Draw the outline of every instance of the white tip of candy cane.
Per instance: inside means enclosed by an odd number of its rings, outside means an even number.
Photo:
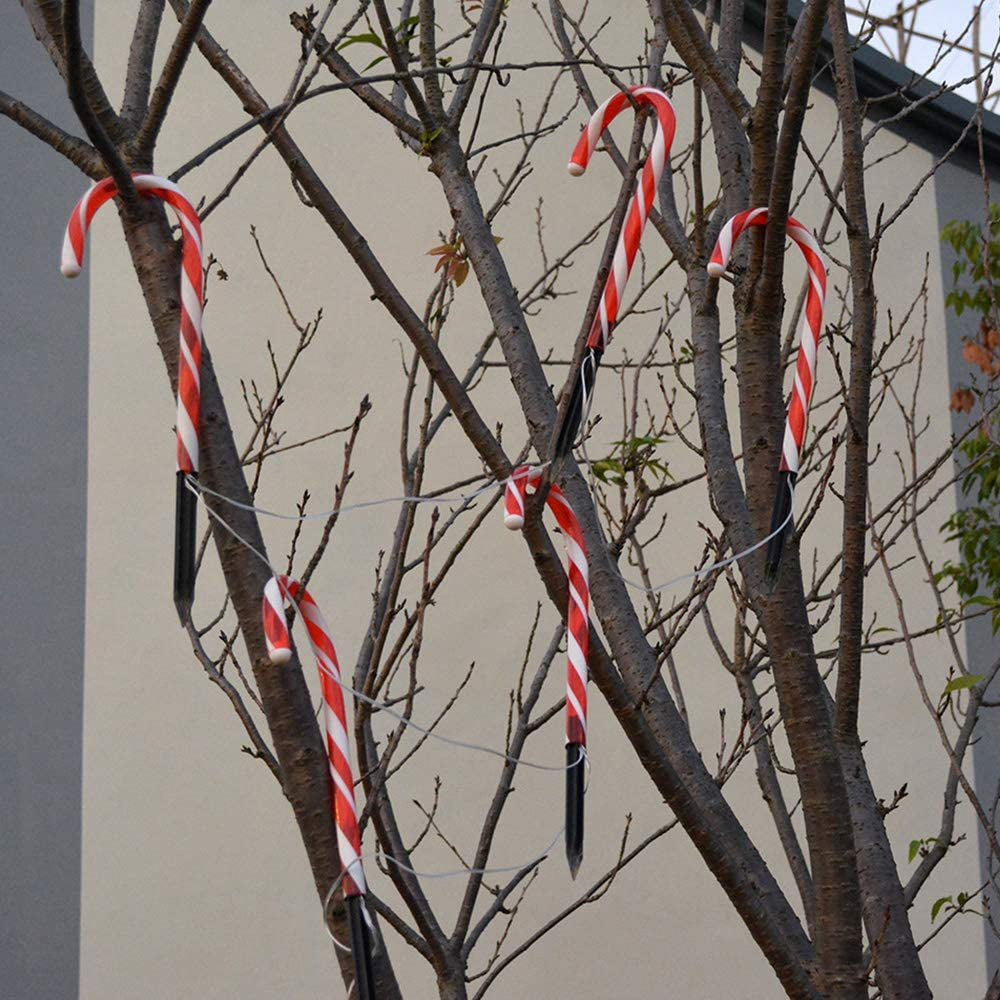
[[[269,651],[269,656],[270,662],[274,665],[283,665],[288,663],[291,658],[291,650],[287,648],[277,648]]]
[[[567,166],[567,169],[570,175],[576,177],[582,176],[585,172],[585,167],[574,161],[570,161]]]
[[[710,278],[721,278],[725,272],[725,266],[718,262],[709,262],[707,266],[707,272]]]
[[[504,514],[504,523],[507,528],[513,531],[520,530],[524,524],[524,517],[520,514]]]
[[[63,250],[60,261],[60,270],[63,276],[67,278],[74,278],[80,275],[82,268],[81,262],[73,251],[67,238],[67,244]]]

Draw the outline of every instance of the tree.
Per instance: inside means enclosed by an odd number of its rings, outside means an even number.
[[[238,100],[262,140],[203,218],[231,193],[259,152],[280,156],[302,201],[325,222],[409,345],[402,396],[401,477],[406,496],[424,494],[429,456],[456,424],[492,482],[502,482],[527,454],[548,461],[560,409],[567,404],[648,136],[639,113],[628,152],[606,141],[622,182],[580,336],[558,356],[540,357],[532,331],[576,284],[570,266],[605,227],[600,220],[556,253],[545,247],[543,205],[537,211],[542,272],[527,288],[516,286],[501,226],[545,139],[581,124],[582,108],[559,115],[553,99],[568,76],[588,113],[611,91],[638,82],[664,88],[690,109],[691,137],[675,144],[649,223],[654,246],[623,316],[659,323],[643,354],[604,364],[619,374],[622,420],[605,454],[555,470],[587,540],[593,619],[589,663],[592,680],[675,819],[620,858],[579,900],[591,901],[642,848],[677,824],[688,836],[791,998],[930,997],[909,913],[918,892],[953,845],[959,790],[977,814],[999,861],[995,824],[961,770],[999,663],[967,666],[957,644],[963,621],[996,605],[953,608],[923,538],[934,501],[953,486],[952,445],[928,457],[921,442],[927,274],[889,319],[878,316],[874,268],[897,222],[933,172],[872,223],[864,171],[882,124],[865,120],[843,0],[809,0],[792,26],[785,3],[766,4],[758,80],[745,71],[744,4],[727,0],[704,19],[682,0],[650,2],[644,51],[625,67],[602,55],[599,23],[577,18],[555,0],[540,17],[556,51],[551,61],[502,56],[514,11],[501,2],[388,6],[375,0],[344,16],[330,8],[292,14],[302,51],[284,101],[271,106],[227,50],[222,17],[218,40],[203,25],[208,2],[170,0],[179,25],[155,87],[152,68],[165,5],[152,0],[139,4],[121,107],[116,112],[80,42],[77,3],[36,2],[21,5],[66,84],[87,139],[67,134],[5,94],[0,109],[94,179],[113,176],[126,240],[172,385],[176,383],[178,249],[160,204],[139,196],[129,174],[158,169],[157,140],[194,47]],[[562,709],[538,705],[563,635],[561,622],[540,658],[530,641],[509,705],[506,758],[485,814],[450,932],[416,875],[391,778],[419,747],[403,743],[419,692],[421,645],[447,578],[497,503],[492,492],[477,510],[471,498],[419,522],[417,504],[405,503],[378,559],[369,628],[349,675],[357,692],[353,733],[369,840],[377,840],[399,903],[372,899],[380,920],[429,961],[445,999],[481,995],[525,946],[504,951],[507,932],[539,865],[536,858],[492,887],[484,877],[526,741]],[[299,340],[289,359],[272,358],[274,387],[245,389],[254,432],[241,448],[208,355],[202,369],[203,498],[229,595],[223,609],[186,623],[195,655],[245,723],[251,752],[269,767],[292,806],[316,883],[336,939],[347,938],[325,752],[302,667],[270,664],[260,623],[260,597],[270,572],[254,498],[265,469],[289,444],[279,430],[287,378],[313,342],[321,317],[304,324],[288,306]],[[423,306],[413,306],[337,196],[335,179],[295,139],[295,114],[303,102],[350,90],[355,114],[377,114],[405,147],[416,171],[431,170],[453,219],[427,268],[431,289]],[[814,403],[796,513],[776,582],[768,582],[756,542],[768,535],[784,423],[783,374],[795,357],[794,327],[806,301],[803,290],[783,334],[786,221],[801,192],[827,201],[819,241],[836,247],[824,361],[840,384]],[[904,883],[885,826],[905,787],[887,804],[873,789],[858,724],[863,660],[902,646],[945,750],[942,828],[916,843],[917,868]],[[738,691],[742,715],[736,741],[724,732],[713,774],[687,714],[678,660],[700,627]],[[670,605],[653,588],[660,520],[682,496],[706,511],[701,575]],[[751,757],[796,890],[791,898],[722,791],[727,779]],[[723,223],[744,208],[767,205],[768,224],[742,242],[734,261],[735,337],[726,334],[723,285],[704,268]],[[568,602],[561,549],[541,516],[547,478],[526,517],[524,537],[547,597],[562,616]],[[875,460],[868,430],[881,410],[896,410],[904,430],[898,489],[877,507],[867,471]],[[549,74],[515,134],[485,143],[479,136],[509,75],[530,70]],[[338,526],[368,405],[365,401],[347,431],[343,466],[321,538],[304,566],[293,539],[287,565],[308,583]],[[837,133],[821,153],[804,135],[821,52],[834,78]],[[488,367],[501,366],[516,393],[518,425],[502,434],[478,402]],[[938,617],[918,625],[908,620],[894,554],[905,548],[929,586]],[[956,665],[938,701],[924,678],[917,642],[926,635],[946,636]],[[446,334],[462,296],[479,296],[491,329],[472,353]],[[891,637],[864,614],[868,575],[880,573],[899,614]],[[390,946],[376,956],[377,996],[401,997]],[[833,555],[806,533],[831,506],[840,512]],[[489,933],[498,941],[479,983],[469,959]],[[171,176],[186,177],[236,137],[229,133]],[[517,149],[494,178],[484,168],[495,147]],[[632,566],[646,590],[634,600],[623,577]],[[837,143],[844,161],[833,182],[825,165]],[[972,897],[954,897],[945,918],[964,911]],[[243,641],[253,680],[242,673],[236,642]],[[444,838],[429,804],[424,831]],[[354,976],[349,954],[337,950],[346,983]],[[733,623],[730,643],[715,626],[724,614]],[[681,342],[671,327],[682,317],[691,334]],[[726,401],[737,402],[738,428],[731,428]],[[220,647],[205,637],[224,621]],[[590,420],[583,439],[603,441]],[[432,727],[462,694],[463,681]],[[779,764],[786,741],[792,767]]]

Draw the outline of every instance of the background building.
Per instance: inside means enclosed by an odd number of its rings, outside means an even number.
[[[2,564],[7,568],[0,715],[3,803],[0,840],[0,992],[13,998],[317,996],[341,991],[300,843],[286,804],[264,768],[240,752],[245,737],[227,702],[204,680],[170,606],[173,411],[142,300],[113,211],[97,217],[82,279],[64,282],[56,267],[65,220],[87,182],[48,150],[0,118],[1,213],[8,239],[0,281],[7,325],[3,346]],[[206,225],[206,243],[230,277],[210,284],[205,329],[235,421],[241,380],[268,378],[265,336],[286,354],[296,339],[248,235],[252,224],[293,305],[303,316],[325,308],[323,330],[288,394],[286,420],[303,438],[349,422],[363,394],[372,398],[349,501],[395,496],[400,358],[397,334],[330,235],[298,200],[278,160],[265,154]],[[773,975],[683,833],[675,830],[624,871],[604,901],[584,908],[504,973],[490,995],[609,997],[626,981],[635,995],[764,999],[779,995]],[[449,627],[437,624],[426,661],[436,663],[424,716],[430,717],[474,659],[478,666],[467,695],[449,717],[447,732],[497,746],[503,741],[507,691],[519,666],[539,588],[525,550],[501,530],[498,513],[441,597]],[[337,178],[339,194],[413,301],[423,301],[430,279],[427,250],[451,221],[434,179],[420,177],[389,131],[339,97],[297,111],[293,129]],[[982,216],[983,188],[974,132],[970,132],[917,196],[877,265],[882,308],[901,310],[913,297],[928,261],[927,340],[922,394],[933,420],[923,445],[944,448],[953,429],[946,411],[949,391],[966,374],[960,351],[966,324],[943,307],[952,262],[937,238],[945,221]],[[935,831],[944,764],[899,652],[866,673],[862,725],[880,794],[909,782],[910,795],[890,830],[901,867],[910,841]],[[586,883],[615,861],[626,811],[638,839],[666,818],[617,726],[594,696]],[[348,663],[363,636],[375,561],[396,516],[391,506],[345,516],[314,587]],[[869,203],[895,205],[955,143],[975,109],[947,94],[879,134],[870,175]],[[285,11],[265,2],[214,9],[208,23],[273,100],[283,94],[299,50]],[[167,173],[244,118],[241,110],[195,53],[157,151],[158,170]],[[430,796],[435,774],[444,781],[443,818],[457,843],[469,843],[496,767],[432,744],[406,778],[416,799]],[[2,0],[0,86],[74,130],[60,82],[13,0]],[[584,118],[579,109],[536,159],[530,194],[545,194],[553,238],[569,237],[583,208],[595,219],[611,189],[607,173],[564,184],[564,159]],[[925,961],[936,997],[982,997],[1000,952],[988,929],[970,915],[952,923]],[[522,775],[494,857],[497,865],[517,864],[545,850],[560,826],[559,775]],[[289,452],[261,486],[262,506],[289,511],[306,487],[325,505],[339,464],[340,438],[320,450]],[[120,91],[133,5],[107,0],[93,10],[92,52],[110,93]],[[720,704],[740,712],[706,641],[703,663],[689,662],[692,726],[715,731]],[[932,898],[976,887],[987,862],[971,816],[962,814],[963,844],[936,873]],[[516,926],[525,933],[578,894],[558,860],[545,866]],[[216,194],[255,142],[250,135],[184,181],[193,200]],[[909,78],[904,68],[865,48],[858,53],[859,86],[867,97],[890,93]],[[665,578],[697,558],[696,513],[680,510],[658,570]],[[774,842],[749,764],[726,792],[764,845]],[[389,935],[393,959],[409,998],[436,996],[427,964]],[[1000,758],[1000,736],[985,731],[975,749],[976,786],[992,802]],[[483,389],[491,417],[522,433],[507,378],[494,372]],[[534,254],[534,220],[529,197],[503,222],[504,241]],[[822,144],[833,132],[834,106],[821,76],[806,131]],[[477,458],[456,436],[453,453],[430,475],[447,482],[478,471]],[[627,59],[642,42],[614,5],[605,45]],[[966,628],[969,662],[991,661],[997,651],[988,624]],[[538,330],[542,353],[578,326],[579,296],[560,307],[566,328]],[[551,58],[548,42],[528,29],[518,21],[520,59]],[[1000,121],[984,115],[985,158],[996,181]],[[455,305],[472,345],[484,328],[483,313],[462,299]],[[221,593],[211,554],[198,591],[204,609]],[[267,522],[269,549],[280,559],[291,538],[290,524]],[[427,847],[428,870],[452,869],[455,860],[440,845]],[[902,432],[888,413],[875,434],[888,451]],[[805,222],[822,202],[814,187],[796,211]],[[558,759],[558,732],[528,754]],[[451,883],[441,879],[429,891],[447,912]],[[868,609],[886,613],[889,598],[873,584]],[[506,109],[513,124],[513,96],[531,95],[531,84],[516,79]],[[929,902],[921,896],[918,938],[930,927]],[[950,492],[939,505],[941,522],[958,499]],[[755,31],[759,4],[746,4]]]

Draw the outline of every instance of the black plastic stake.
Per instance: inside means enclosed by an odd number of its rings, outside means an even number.
[[[566,760],[565,837],[566,853],[571,875],[575,879],[583,858],[584,823],[585,763],[584,747],[579,743],[571,742],[566,745]]]
[[[783,551],[785,535],[791,523],[789,519],[792,509],[796,473],[783,469],[779,474],[779,478],[771,522],[770,533],[773,534],[767,546],[765,564],[765,581],[768,586],[773,586],[777,576]],[[778,531],[784,523],[785,527]]]
[[[581,361],[579,376],[575,381],[569,405],[558,433],[551,458],[555,462],[566,456],[571,450],[583,417],[586,400],[592,397],[596,380],[596,375],[603,353],[601,348],[592,347],[587,349]]]
[[[375,1000],[374,981],[371,953],[371,933],[365,916],[363,896],[348,896],[345,901],[348,916],[350,943],[355,973],[355,987],[352,996],[358,1000]]]
[[[188,485],[186,479],[189,474],[179,470],[176,476],[174,589],[173,594],[175,606],[182,625],[186,624],[189,619],[194,597],[195,580],[197,495]]]

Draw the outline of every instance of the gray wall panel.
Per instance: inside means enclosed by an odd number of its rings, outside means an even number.
[[[940,229],[949,221],[956,219],[982,220],[984,212],[983,185],[975,164],[968,156],[942,165],[935,177],[935,191]],[[995,711],[985,711],[977,727],[973,752],[974,783],[978,797],[987,810],[993,800],[1000,777],[1000,731]],[[946,314],[950,384],[954,386],[968,381],[970,367],[961,354],[963,337],[978,335],[978,318],[966,312],[960,318],[949,309]],[[1000,639],[993,635],[989,617],[968,622],[964,629],[968,669],[974,673],[983,673],[1000,653]],[[1000,967],[1000,941],[984,921],[987,972],[991,974]],[[950,247],[942,244],[942,281],[945,295],[952,287],[951,265],[956,257]],[[990,850],[985,834],[978,827],[982,880],[987,881]],[[955,413],[952,417],[953,430],[958,434],[968,427],[968,417]],[[958,506],[965,506],[966,499],[956,487]],[[997,697],[995,683],[991,689],[993,698]],[[970,892],[975,887],[960,887]]]
[[[7,999],[77,997],[79,976],[81,777],[86,521],[88,294],[85,282],[70,285],[58,273],[58,254],[68,210],[89,182],[36,139],[0,117],[0,173],[5,187],[0,212],[5,239],[4,264],[0,272],[0,312],[2,316],[0,422],[5,429],[0,466],[0,562],[7,578],[0,616],[4,639],[0,670],[0,758],[4,766],[0,815],[0,990]],[[0,0],[0,87],[69,129],[72,120],[62,84],[15,0]],[[92,38],[92,3],[82,4],[85,38]]]

